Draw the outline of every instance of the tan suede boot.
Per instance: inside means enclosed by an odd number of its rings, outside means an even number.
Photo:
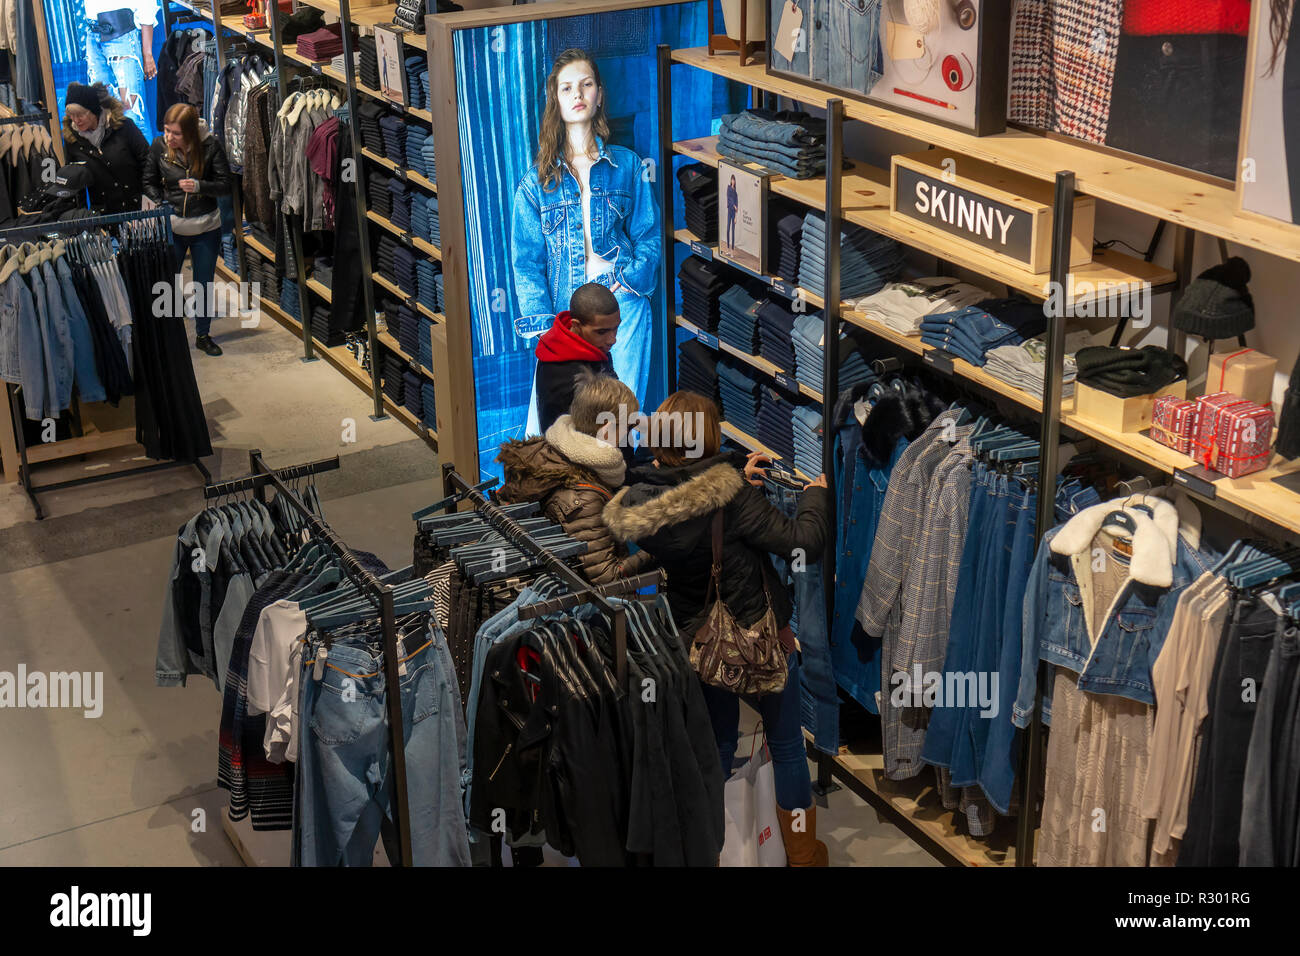
[[[829,863],[828,849],[824,843],[816,839],[816,804],[803,811],[802,829],[799,833],[794,830],[795,811],[790,811],[777,807],[782,836],[786,851],[788,867],[827,867]]]

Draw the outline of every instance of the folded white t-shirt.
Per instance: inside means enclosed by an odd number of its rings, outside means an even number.
[[[853,308],[865,316],[906,334],[918,334],[921,322],[925,315],[954,311],[993,297],[989,291],[951,277],[931,277],[889,284],[875,294],[859,299]]]

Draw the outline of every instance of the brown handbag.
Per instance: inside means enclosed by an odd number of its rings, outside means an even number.
[[[720,579],[722,550],[722,512],[719,508],[712,520],[712,570],[705,601],[708,616],[695,634],[690,651],[690,663],[704,682],[739,694],[776,694],[784,689],[788,675],[787,653],[779,633],[765,578],[763,584],[767,610],[756,623],[749,627],[741,627],[721,597]],[[710,597],[716,594],[716,600],[709,606]]]

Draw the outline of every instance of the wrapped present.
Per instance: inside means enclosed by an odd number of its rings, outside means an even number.
[[[1271,408],[1248,401],[1230,392],[1217,392],[1198,399],[1196,438],[1191,453],[1196,460],[1207,467],[1233,478],[1264,469],[1270,458],[1274,416]]]
[[[1196,437],[1198,404],[1196,401],[1183,399],[1175,395],[1165,395],[1155,399],[1150,434],[1151,439],[1185,454],[1190,454],[1193,442]]]

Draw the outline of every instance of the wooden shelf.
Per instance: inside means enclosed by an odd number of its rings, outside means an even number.
[[[306,284],[309,290],[310,290],[327,302],[332,302],[332,295],[331,290],[319,281],[313,278],[309,278]]]
[[[778,453],[761,442],[757,439],[724,420],[721,424],[721,429],[724,436],[747,448],[752,451],[756,451],[774,460],[783,458]],[[813,480],[795,467],[794,472],[801,480],[808,481]]]
[[[1050,273],[1035,274],[983,253],[969,245],[915,227],[890,212],[890,172],[852,160],[853,168],[842,173],[843,218],[847,221],[976,272],[996,282],[1043,299],[1047,296]],[[1114,292],[1135,291],[1147,284],[1155,291],[1174,287],[1178,278],[1173,271],[1111,249],[1098,252],[1091,263],[1071,269],[1077,287],[1093,290],[1088,296],[1072,295],[1076,303]],[[771,191],[821,211],[825,210],[825,177],[801,180],[775,175],[769,182]],[[716,150],[717,136],[676,142],[674,151],[715,167],[720,157]],[[746,164],[757,171],[763,167]]]
[[[759,356],[752,355],[723,341],[717,336],[706,332],[679,315],[676,318],[676,324],[690,333],[709,347],[713,348],[712,342],[701,338],[702,334],[707,335],[718,343],[717,348],[745,363],[773,379],[780,376],[794,384],[796,390],[820,404],[823,400],[822,393],[796,381],[793,376],[770,361]],[[778,380],[778,384],[785,388],[791,388],[786,382]]]
[[[377,340],[404,359],[432,381],[435,375],[431,370],[419,363],[417,359],[404,351],[397,339],[388,332],[377,332]]]
[[[376,271],[372,275],[372,279],[378,284],[395,295],[401,297],[404,302],[409,299],[413,299],[413,297],[407,293],[394,283],[393,283]]]
[[[700,240],[689,230],[685,228],[677,228],[673,234],[676,241],[695,247],[703,248],[708,254],[708,258],[715,259],[729,267],[759,279],[771,285],[775,281],[784,281],[772,276],[749,269],[732,261],[717,256],[718,246],[706,244]],[[806,302],[819,309],[824,306],[824,299],[819,295],[808,290],[786,283],[784,284],[799,293]]]
[[[405,233],[389,220],[373,210],[367,210],[367,218],[379,225],[399,239],[422,252],[435,260],[441,260],[442,256],[439,248],[421,237],[409,233]]]
[[[248,231],[244,230],[243,237],[246,244],[265,258],[273,263],[277,261],[274,251],[265,245]]]
[[[362,147],[361,151],[363,156],[391,171],[403,173],[406,180],[436,195],[437,191],[437,184],[416,172],[406,167],[398,165],[386,157],[378,154],[366,147]]]
[[[1233,186],[1209,183],[1191,175],[1148,165],[1135,157],[1114,156],[1080,144],[1017,130],[980,138],[932,122],[844,96],[844,116],[852,119],[1040,179],[1053,180],[1057,171],[1073,171],[1078,192],[1180,225],[1300,263],[1300,227],[1239,215]],[[762,63],[741,66],[735,56],[709,56],[706,47],[673,50],[672,60],[820,108],[836,95],[796,80],[768,74]]]
[[[386,16],[391,19],[393,7],[385,2],[373,3],[362,0],[355,5],[349,4],[351,22],[356,23],[366,22],[361,19],[365,14],[372,14],[376,11],[382,14],[386,11]],[[338,0],[301,0],[302,5],[308,6],[332,15],[337,19],[341,17],[340,5]]]

